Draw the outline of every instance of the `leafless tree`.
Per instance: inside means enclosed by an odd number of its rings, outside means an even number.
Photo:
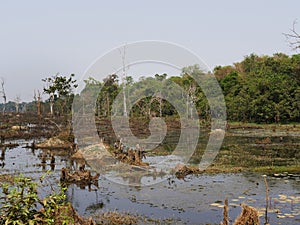
[[[19,113],[19,107],[20,101],[21,99],[19,95],[16,95],[15,100],[14,98],[15,104],[16,113]]]
[[[5,83],[4,78],[1,78],[1,89],[0,94],[2,95],[3,101],[3,115],[5,113],[6,105],[6,95],[4,87]]]
[[[283,34],[286,38],[289,44],[292,49],[292,50],[296,50],[300,49],[300,34],[297,32],[295,27],[297,23],[296,19],[293,23],[292,30],[291,28],[289,33],[283,33]]]
[[[59,77],[59,73],[57,73],[54,77],[50,78],[46,78],[41,80],[44,81],[46,83],[46,87],[44,89],[44,93],[45,91],[48,95],[49,94],[50,111],[50,115],[53,116],[54,114],[54,109],[53,111],[54,103],[54,94],[55,90],[51,90],[53,89],[53,85],[51,88],[51,85],[55,80],[58,75]]]
[[[36,104],[37,108],[37,113],[39,117],[41,114],[41,94],[39,90],[38,89],[36,94],[36,91],[34,91],[34,100]]]
[[[127,117],[128,113],[127,112],[127,108],[126,91],[125,93],[126,85],[126,75],[127,77],[126,70],[126,62],[125,64],[126,56],[126,44],[123,49],[123,51],[119,50],[122,57],[122,75],[123,91],[123,116],[126,117]]]

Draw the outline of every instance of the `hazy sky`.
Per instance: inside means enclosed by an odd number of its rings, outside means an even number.
[[[298,30],[300,31],[300,1],[296,0],[256,0],[248,1],[236,0],[218,1],[214,0],[206,1],[167,1],[159,0],[143,1],[139,0],[133,1],[78,1],[74,0],[64,1],[60,0],[42,1],[27,0],[23,1],[2,1],[0,3],[0,77],[4,77],[8,100],[12,100],[18,95],[25,101],[31,101],[34,89],[42,90],[43,86],[41,79],[58,73],[65,75],[75,73],[77,80],[81,77],[89,65],[98,57],[111,49],[126,43],[144,40],[158,40],[169,41],[184,46],[199,55],[202,59],[212,69],[217,65],[225,65],[242,60],[244,56],[254,53],[259,55],[280,52],[293,55],[282,33],[289,31],[295,18],[299,20]],[[43,95],[44,100],[48,97]]]

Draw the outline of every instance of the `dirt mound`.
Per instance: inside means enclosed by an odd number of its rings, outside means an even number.
[[[68,149],[72,147],[72,143],[68,142],[69,141],[64,141],[56,137],[53,137],[41,143],[37,144],[36,145],[37,148],[55,148]]]
[[[203,172],[199,168],[185,165],[183,164],[177,164],[175,168],[175,176],[179,179],[181,179],[185,177],[190,174],[199,174]]]

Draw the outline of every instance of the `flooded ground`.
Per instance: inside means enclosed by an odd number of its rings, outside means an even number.
[[[160,219],[171,218],[178,224],[218,224],[222,219],[222,203],[225,197],[228,197],[230,204],[229,215],[232,221],[241,211],[239,205],[241,203],[245,203],[258,208],[262,215],[261,222],[263,223],[264,219],[265,195],[265,189],[263,178],[259,175],[251,173],[241,173],[237,174],[204,175],[189,177],[184,180],[171,179],[165,182],[149,187],[136,188],[116,184],[104,179],[100,179],[100,186],[99,190],[91,192],[87,192],[74,186],[69,188],[68,195],[75,207],[79,210],[80,214],[87,215],[93,215],[102,210],[116,210],[134,213]],[[293,180],[275,179],[269,177],[270,207],[268,215],[270,224],[295,224],[300,223],[300,179]]]
[[[223,202],[225,198],[229,198],[229,217],[232,222],[241,211],[239,204],[245,203],[258,209],[261,214],[261,223],[264,223],[265,196],[266,192],[263,178],[261,173],[247,172],[227,173],[191,175],[182,180],[180,180],[173,176],[163,179],[155,185],[138,187],[134,186],[127,186],[113,182],[101,175],[99,179],[99,187],[94,186],[88,187],[79,187],[71,184],[66,192],[69,200],[82,216],[96,215],[101,212],[111,210],[117,210],[123,212],[127,212],[152,218],[163,219],[172,218],[171,223],[176,224],[219,224],[222,220]],[[251,168],[258,166],[271,166],[282,165],[288,167],[294,165],[299,165],[299,132],[284,131],[276,133],[240,129],[232,131],[227,136],[220,152],[215,162],[215,166],[219,163],[230,166],[246,166],[255,161]],[[34,150],[23,148],[27,143],[22,140],[17,140],[20,146],[9,149],[2,149],[1,167],[0,174],[15,174],[20,173],[37,178],[49,169],[54,172],[50,177],[51,183],[59,183],[61,167],[71,166],[76,167],[76,161],[71,161],[68,156],[59,151],[51,150],[55,157],[55,166],[51,166],[49,159],[46,163],[41,163],[41,156],[46,150]],[[270,224],[300,224],[300,179],[297,173],[275,177],[270,173],[267,179],[269,186],[269,211],[268,216]],[[205,141],[199,143],[199,150],[194,155],[191,161],[197,163],[201,148]],[[156,156],[147,158],[149,162],[154,162]],[[271,141],[263,142],[269,136]],[[207,134],[203,133],[203,141]],[[173,144],[169,143],[167,148]]]
[[[293,174],[284,173],[286,168],[288,170],[293,167],[299,168],[300,150],[300,135],[299,128],[282,126],[265,129],[261,127],[241,128],[232,128],[227,132],[222,148],[210,168],[218,173],[207,172],[199,175],[191,175],[182,180],[171,175],[167,176],[161,175],[150,179],[156,179],[156,184],[148,186],[127,186],[112,181],[114,177],[113,173],[109,176],[102,174],[99,179],[98,186],[84,186],[70,185],[67,191],[67,197],[81,215],[94,216],[104,211],[115,210],[131,213],[151,218],[164,219],[170,218],[173,224],[219,224],[222,219],[222,208],[224,199],[228,197],[230,205],[229,215],[232,222],[241,211],[239,204],[245,203],[260,210],[262,225],[264,221],[265,196],[266,192],[262,175],[266,172],[269,186],[269,212],[268,216],[270,224],[300,224],[300,171],[293,171]],[[22,173],[37,179],[49,169],[53,172],[49,178],[49,183],[55,185],[59,183],[61,168],[66,167],[78,168],[76,160],[70,160],[70,156],[65,151],[55,150],[35,150],[23,148],[34,140],[7,140],[20,145],[18,147],[10,148],[1,147],[0,174],[17,174]],[[180,133],[173,129],[167,135],[163,143],[147,155],[147,161],[152,165],[167,158],[177,144]],[[200,134],[199,143],[189,163],[197,165],[201,159],[209,136],[209,131],[203,129]],[[55,155],[55,164],[51,165],[49,156],[44,164],[42,155]],[[273,169],[280,166],[280,173],[274,176]],[[174,166],[177,162],[176,158],[169,162]],[[43,194],[47,194],[48,187],[44,187]],[[141,180],[147,183],[147,174]],[[261,171],[256,173],[252,171]]]

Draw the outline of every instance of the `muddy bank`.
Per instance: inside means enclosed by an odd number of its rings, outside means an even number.
[[[0,134],[1,142],[10,141],[17,139],[23,139],[27,140],[37,138],[49,138],[53,136],[58,134],[61,129],[67,125],[63,117],[55,117],[55,118],[44,116],[39,117],[33,114],[21,114],[8,113],[0,115]]]

